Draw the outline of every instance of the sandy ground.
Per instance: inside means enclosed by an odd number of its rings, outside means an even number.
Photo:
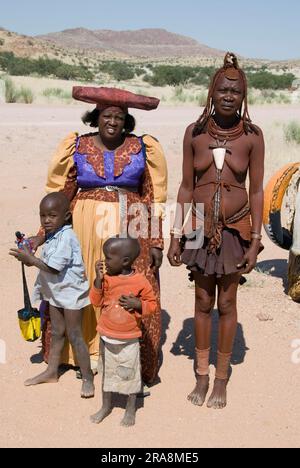
[[[0,156],[1,208],[0,242],[1,260],[1,293],[0,338],[6,342],[6,363],[0,365],[1,424],[0,447],[209,447],[295,447],[299,445],[300,427],[300,404],[299,400],[300,364],[292,363],[293,341],[300,340],[300,324],[299,305],[292,302],[285,293],[288,253],[278,248],[265,238],[265,250],[261,255],[259,263],[260,272],[253,272],[239,292],[239,324],[233,359],[233,373],[228,389],[228,407],[221,412],[192,406],[185,398],[194,386],[193,365],[193,309],[194,291],[187,278],[185,268],[172,269],[165,259],[161,272],[164,333],[163,340],[163,364],[160,371],[161,382],[151,389],[151,396],[140,403],[135,428],[123,429],[119,425],[123,413],[122,402],[100,426],[93,426],[88,417],[100,407],[100,379],[96,379],[96,399],[85,401],[79,398],[80,384],[73,371],[65,372],[58,384],[24,388],[23,380],[43,370],[46,366],[39,360],[40,342],[28,343],[21,338],[15,312],[22,307],[20,264],[6,254],[13,243],[15,230],[20,229],[27,234],[34,233],[39,225],[38,204],[43,194],[48,163],[56,146],[70,130],[85,131],[79,120],[85,108],[80,106],[51,107],[16,105],[0,106],[0,142],[2,151]],[[181,145],[185,127],[199,115],[197,107],[162,108],[152,113],[135,113],[139,122],[138,131],[153,133],[164,146],[170,169],[170,201],[174,201],[181,175]],[[267,151],[267,175],[290,160],[297,159],[296,147],[285,148],[281,130],[274,132],[283,122],[300,117],[300,107],[283,107],[252,108],[253,120],[266,129]],[[262,322],[256,317],[259,312],[267,312],[273,320]],[[27,274],[31,286],[36,273],[31,269]],[[216,316],[214,322],[214,351],[216,348]]]

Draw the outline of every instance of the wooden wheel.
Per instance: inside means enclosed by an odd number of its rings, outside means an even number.
[[[286,250],[290,250],[293,242],[293,236],[291,228],[282,227],[282,218],[281,214],[283,201],[285,195],[294,176],[299,172],[298,178],[300,179],[300,174],[299,170],[300,166],[300,162],[296,163],[291,163],[278,170],[269,182],[265,189],[264,206],[264,214],[263,221],[265,230],[269,238],[277,245]]]

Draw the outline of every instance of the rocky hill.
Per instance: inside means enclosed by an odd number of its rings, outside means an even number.
[[[37,39],[53,43],[61,47],[74,48],[88,50],[96,50],[99,52],[108,52],[134,57],[146,58],[181,57],[197,56],[206,57],[220,57],[224,55],[223,51],[213,49],[199,43],[195,40],[184,36],[169,32],[163,29],[144,29],[132,31],[91,30],[83,28],[75,28],[40,36],[36,36]]]

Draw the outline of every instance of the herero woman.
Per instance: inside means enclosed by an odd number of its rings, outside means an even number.
[[[91,286],[95,278],[95,261],[103,258],[102,246],[108,237],[126,233],[135,213],[129,211],[132,206],[140,204],[145,208],[149,231],[139,238],[141,253],[134,266],[138,272],[144,273],[154,289],[158,304],[157,313],[143,320],[141,350],[142,374],[145,383],[153,383],[158,373],[161,319],[158,277],[158,270],[161,266],[163,243],[161,226],[162,206],[166,200],[167,168],[162,148],[155,138],[148,135],[139,138],[132,133],[135,126],[135,120],[128,112],[128,108],[136,108],[144,110],[156,109],[159,103],[158,99],[139,95],[123,90],[113,88],[73,87],[73,98],[96,105],[93,111],[87,112],[83,118],[84,123],[96,128],[95,132],[80,136],[76,133],[70,134],[61,144],[51,163],[48,174],[47,191],[63,191],[71,201],[73,228],[80,242],[88,278]],[[98,361],[99,339],[96,335],[96,322],[101,311],[90,306],[85,311],[83,321],[83,334],[89,346],[92,363]],[[74,359],[68,346],[63,355],[62,362],[74,364]],[[45,332],[45,359],[49,347],[50,327]],[[151,233],[151,217],[154,228]]]
[[[178,266],[185,262],[195,282],[195,297],[196,389],[187,397],[194,405],[203,406],[209,387],[209,359],[211,343],[211,315],[215,302],[216,288],[218,293],[217,303],[219,315],[218,355],[214,388],[206,406],[218,409],[226,406],[226,391],[229,367],[237,325],[237,291],[241,275],[249,273],[255,266],[258,253],[262,249],[261,234],[263,206],[264,142],[261,130],[251,122],[248,112],[247,99],[247,81],[244,73],[239,67],[237,59],[234,54],[228,53],[225,58],[224,66],[216,72],[211,82],[206,106],[198,121],[187,128],[184,139],[183,158],[183,176],[178,195],[178,205],[184,213],[184,205],[193,202],[193,223],[197,222],[197,204],[204,203],[204,244],[195,248],[182,248],[182,222],[178,209],[171,237],[171,243],[168,255],[171,266]],[[247,174],[249,174],[249,198],[245,186]]]

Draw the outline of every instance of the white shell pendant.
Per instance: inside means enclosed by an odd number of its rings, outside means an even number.
[[[221,171],[223,170],[224,163],[226,154],[226,148],[217,148],[213,149],[213,155],[215,164],[217,169]]]

